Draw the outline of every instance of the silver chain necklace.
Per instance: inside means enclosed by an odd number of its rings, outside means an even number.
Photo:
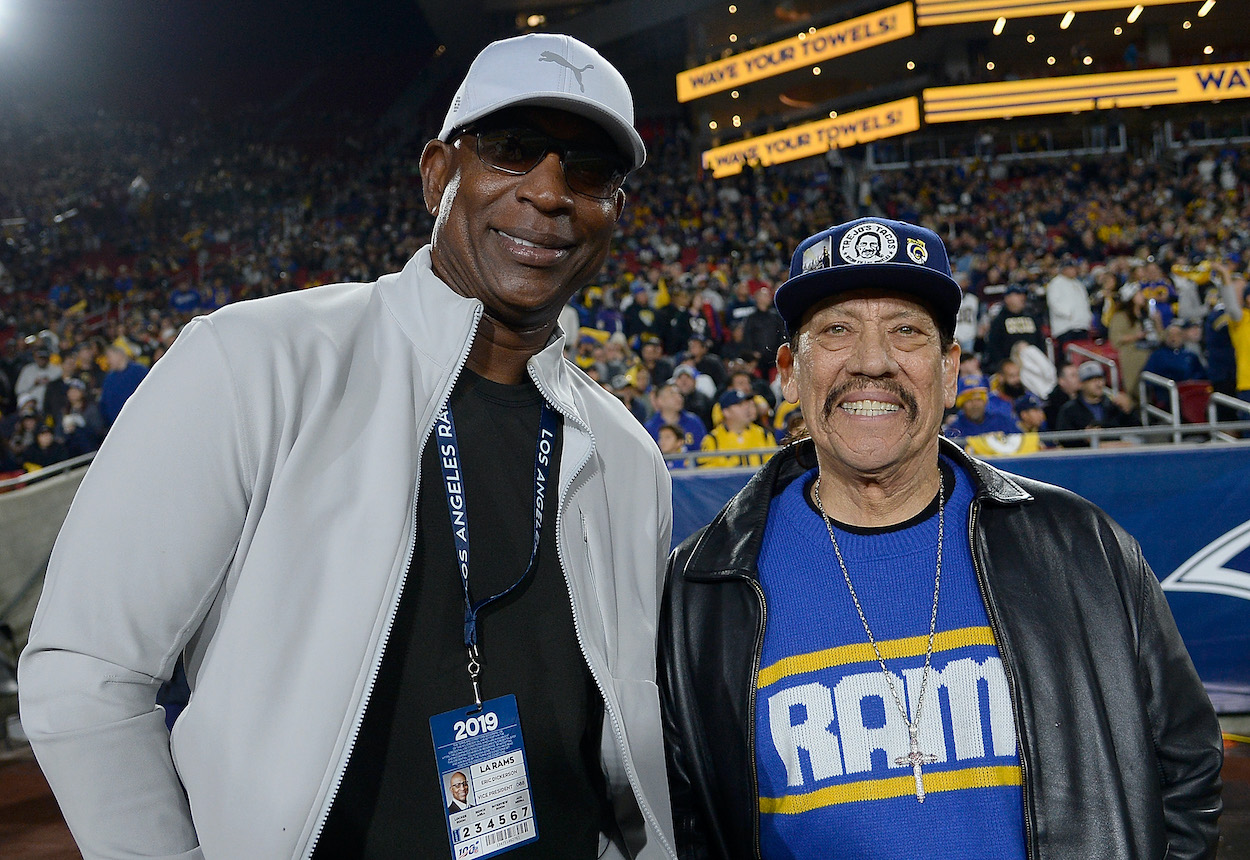
[[[913,772],[917,801],[923,803],[925,798],[921,769],[923,764],[931,764],[937,761],[937,755],[924,753],[920,750],[918,733],[933,651],[940,587],[944,522],[944,500],[942,495],[941,478],[939,474],[937,555],[934,593],[925,661],[920,688],[918,693],[914,719],[910,720],[863,611],[835,536],[831,519],[825,512],[820,494],[820,477],[818,476],[813,487],[816,505],[826,526],[839,566],[868,639],[882,671],[897,708],[907,725],[909,736],[909,754],[895,758],[895,765],[910,765]]]

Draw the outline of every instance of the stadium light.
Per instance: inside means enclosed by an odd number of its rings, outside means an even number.
[[[819,76],[821,73],[821,68],[818,66],[814,66],[812,69],[812,74],[815,76]]]
[[[996,21],[993,30],[993,34],[996,36],[1001,35],[1005,27],[1006,22],[1006,18],[1000,16]]]
[[[709,129],[714,131],[717,129],[718,125],[714,120],[709,122]]]
[[[740,94],[738,90],[734,90],[732,91],[731,92],[731,98],[736,99],[740,98]]]
[[[1211,10],[1214,7],[1216,0],[1206,0],[1206,1],[1197,13],[1199,17],[1205,17]]]
[[[1087,66],[1092,65],[1093,59],[1091,55],[1087,55],[1082,59],[1083,64]]]
[[[1203,51],[1205,55],[1210,55],[1214,52],[1213,46],[1207,45]]]
[[[1192,24],[1189,20],[1183,21],[1182,27],[1186,30],[1191,29]]]
[[[1026,37],[1026,41],[1030,44],[1034,43],[1036,38],[1033,33],[1029,33]]]
[[[988,61],[986,65],[987,70],[992,71],[995,67],[995,63],[992,61]]]
[[[728,6],[728,10],[730,14],[735,14],[737,11],[737,6],[732,4]]]
[[[1060,29],[1065,30],[1069,28],[1075,16],[1075,12],[1072,10],[1068,10],[1065,14],[1060,23]]]
[[[910,70],[914,70],[916,65],[914,61],[909,60],[907,63],[907,69]]]
[[[1056,60],[1054,56],[1049,56],[1047,59],[1047,64],[1052,66],[1055,64]]]
[[[738,38],[737,34],[730,34],[729,37],[729,41],[732,43],[736,43],[736,42]]]
[[[1136,22],[1139,17],[1142,13],[1144,7],[1138,3],[1130,12],[1127,18],[1127,22],[1131,24]]]
[[[1116,26],[1113,32],[1115,36],[1119,36],[1123,34],[1123,28],[1120,26]]]

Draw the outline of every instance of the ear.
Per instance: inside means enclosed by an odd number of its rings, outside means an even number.
[[[793,351],[789,343],[783,343],[778,348],[775,361],[783,395],[787,402],[798,403],[798,386],[796,376]]]
[[[627,200],[626,193],[623,188],[618,190],[613,200],[614,212],[613,222],[619,221]]]
[[[953,408],[955,404],[961,348],[957,341],[950,346],[943,357],[943,376],[944,402],[947,409]]]
[[[437,215],[444,192],[456,167],[456,153],[452,145],[437,139],[432,139],[426,145],[420,158],[420,169],[424,202],[430,215]]]

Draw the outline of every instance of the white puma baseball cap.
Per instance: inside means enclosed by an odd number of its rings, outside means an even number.
[[[585,117],[602,127],[630,160],[630,169],[637,169],[645,162],[646,154],[644,143],[635,128],[632,96],[626,81],[616,68],[591,47],[568,35],[533,33],[494,42],[483,49],[474,60],[453,99],[438,138],[448,143],[453,132],[503,108],[532,105],[556,108]]]

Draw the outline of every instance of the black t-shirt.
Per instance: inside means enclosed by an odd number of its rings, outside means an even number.
[[[434,858],[451,856],[447,833],[447,800],[439,778],[429,726],[430,716],[474,703],[463,639],[464,595],[455,558],[447,499],[433,434],[422,454],[416,544],[394,625],[358,739],[314,856],[318,858]],[[514,693],[517,698],[540,840],[507,853],[507,858],[596,858],[599,834],[611,814],[598,755],[604,707],[576,640],[571,604],[555,544],[555,503],[562,430],[554,448],[536,569],[514,592],[484,609],[477,620],[483,699]],[[468,516],[470,589],[475,602],[505,589],[525,571],[533,543],[535,449],[543,398],[532,383],[512,386],[491,382],[465,370],[449,401],[458,439]]]

